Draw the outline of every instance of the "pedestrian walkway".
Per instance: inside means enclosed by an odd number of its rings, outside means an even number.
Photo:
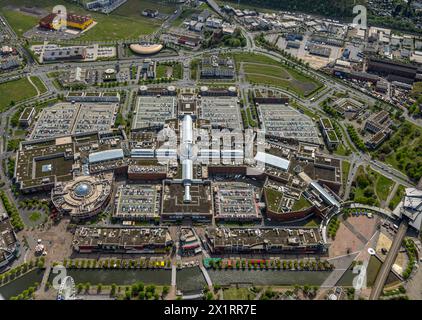
[[[176,285],[176,280],[177,270],[175,265],[172,265],[171,283],[172,284],[170,285],[175,287]]]
[[[207,271],[203,265],[201,263],[200,268],[204,276],[208,286],[211,287],[212,287],[212,281]]]
[[[343,223],[346,227],[348,229],[363,243],[365,243],[369,240],[364,236],[357,230],[356,229],[349,221],[345,220],[342,220]]]
[[[182,300],[188,300],[199,299],[203,297],[203,293],[199,293],[201,294],[190,295],[182,296]]]

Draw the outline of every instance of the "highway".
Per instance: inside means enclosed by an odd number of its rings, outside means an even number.
[[[369,298],[371,300],[375,300],[379,299],[384,287],[387,278],[396,258],[402,243],[407,231],[408,226],[408,222],[406,220],[402,220],[396,235],[388,253],[386,258],[381,267],[376,279]]]

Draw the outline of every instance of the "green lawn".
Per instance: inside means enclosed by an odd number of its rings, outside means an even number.
[[[158,20],[141,17],[137,18],[121,16],[117,16],[112,14],[108,16],[102,15],[93,15],[95,20],[98,24],[90,30],[83,34],[79,39],[86,41],[101,40],[105,40],[109,41],[123,39],[130,39],[137,38],[144,35],[148,35],[154,32],[161,24]]]
[[[309,201],[304,198],[303,195],[302,195],[299,200],[295,202],[292,208],[292,211],[298,211],[302,209],[308,208],[310,205]]]
[[[283,68],[282,67],[274,66],[269,66],[265,65],[248,63],[244,63],[243,66],[244,72],[250,74],[248,73],[264,74],[268,76],[270,76],[288,80],[290,77],[289,73]]]
[[[336,150],[333,152],[337,155],[343,156],[347,156],[348,154],[348,150],[344,145],[343,143],[340,143]]]
[[[237,71],[238,69],[239,71],[242,61],[247,82],[269,85],[290,91],[300,96],[307,96],[323,86],[320,82],[310,78],[299,72],[282,64],[282,63],[269,57],[263,55],[248,53],[237,53],[232,56],[236,62]]]
[[[422,176],[422,128],[418,127],[410,122],[404,122],[394,135],[377,150],[374,154],[377,158],[387,163],[406,174],[412,179],[417,182]]]
[[[0,11],[4,16],[17,35],[20,37],[27,31],[33,27],[36,26],[39,20],[38,18],[27,14],[24,14],[20,12],[12,10],[6,10],[0,9]]]
[[[347,161],[342,161],[342,178],[343,186],[345,186],[347,181],[348,176],[350,169],[350,163]]]
[[[21,79],[8,82],[0,84],[0,110],[1,112],[5,111],[7,107],[9,107],[12,102],[16,103],[22,100],[36,96],[37,94],[36,90],[32,84],[25,78],[21,78]]]
[[[162,20],[148,18],[142,16],[142,11],[146,8],[157,9],[163,13],[171,13],[175,9],[175,4],[167,3],[162,0],[158,1],[148,0],[130,0],[115,11],[108,15],[86,11],[83,7],[61,0],[37,0],[35,6],[51,11],[55,5],[64,5],[67,9],[69,13],[74,13],[84,15],[91,15],[98,24],[85,33],[78,39],[86,41],[100,40],[115,40],[136,38],[153,33],[161,24]],[[38,23],[40,18],[12,10],[0,9],[17,34],[20,36]],[[24,0],[15,0],[12,5],[19,6],[34,6],[34,1]]]
[[[36,211],[36,212],[31,213],[29,216],[30,221],[33,222],[37,222],[41,217],[42,216],[40,212]]]
[[[227,288],[229,289],[224,289],[223,294],[224,300],[252,300],[255,298],[255,294],[251,292],[248,288]]]
[[[137,16],[141,15],[142,11],[145,9],[150,9],[157,10],[161,13],[166,14],[171,14],[176,10],[177,6],[176,4],[169,1],[161,0],[128,0],[126,3],[113,12],[113,14],[127,16]]]
[[[378,179],[377,177],[376,185],[375,189],[379,199],[383,201],[387,200],[388,196],[392,189],[394,185],[394,182],[388,178],[382,175],[377,173]]]
[[[321,220],[316,218],[314,218],[310,220],[303,226],[306,227],[317,227],[321,224]]]
[[[271,188],[267,188],[265,189],[266,199],[266,204],[268,208],[269,209],[273,211],[278,212],[279,206],[279,204],[281,200],[283,195],[282,193]]]
[[[399,185],[395,194],[391,200],[389,204],[389,208],[392,210],[396,209],[395,208],[399,203],[402,199],[405,193],[405,188],[403,185]]]
[[[40,95],[45,93],[46,91],[47,93],[47,89],[45,85],[41,80],[40,78],[33,76],[32,75],[31,80],[38,89],[40,93]]]
[[[365,168],[362,165],[358,170],[355,179],[356,186],[354,189],[354,201],[365,204],[374,205],[380,205],[381,202],[386,200],[393,187],[394,182],[388,178],[370,168],[369,166]]]

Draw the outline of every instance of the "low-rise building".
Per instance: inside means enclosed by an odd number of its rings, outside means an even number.
[[[142,13],[143,16],[154,18],[158,16],[159,13],[158,10],[148,9],[149,8],[145,9],[144,9]]]
[[[20,116],[19,121],[20,126],[25,127],[27,127],[31,125],[35,115],[35,108],[31,107],[26,107],[23,111]]]
[[[324,242],[319,228],[297,228],[293,227],[285,228],[224,228],[226,227],[216,228],[206,228],[205,239],[212,254],[221,254],[244,253],[248,254],[255,253],[282,253],[291,254],[322,253],[327,251],[327,246]]]
[[[173,244],[168,228],[141,228],[137,227],[129,228],[113,228],[81,227],[77,227],[72,244],[74,251],[80,253],[105,252],[116,253],[141,254],[149,253],[151,254],[160,253],[165,253],[169,251]]]
[[[16,236],[10,223],[10,221],[6,214],[0,212],[0,269],[6,266],[14,260],[19,254],[19,250],[20,246]]]
[[[334,150],[332,149],[336,149],[340,142],[338,138],[334,128],[329,118],[321,118],[320,120],[320,124],[321,130],[323,134],[324,140],[325,141],[328,148],[329,149]]]

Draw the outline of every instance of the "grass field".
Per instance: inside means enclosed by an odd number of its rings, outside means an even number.
[[[44,83],[37,77],[33,76],[32,75],[31,80],[38,89],[40,94],[40,95],[45,93],[46,91],[47,93],[47,89]]]
[[[342,161],[342,180],[343,186],[346,186],[348,176],[350,169],[350,162],[346,161]]]
[[[29,216],[29,218],[31,222],[35,222],[39,220],[41,217],[41,213],[37,211],[32,213]]]
[[[323,86],[321,83],[302,74],[297,71],[287,67],[281,63],[269,57],[262,55],[247,53],[237,53],[232,56],[236,62],[236,66],[238,71],[242,66],[244,71],[247,81],[252,83],[268,85],[281,88],[294,93],[300,96],[308,96]]]
[[[0,11],[4,16],[17,35],[20,37],[27,31],[33,27],[37,24],[39,19],[36,18],[36,17],[25,14],[12,10],[4,10],[0,9]]]
[[[292,208],[292,211],[298,211],[305,208],[307,208],[311,205],[310,204],[308,200],[306,200],[302,195],[299,200],[295,202]]]
[[[405,188],[403,185],[399,185],[395,194],[391,200],[389,204],[389,208],[392,210],[396,209],[395,208],[399,203],[402,199],[405,193]]]
[[[22,100],[36,96],[37,94],[36,90],[26,78],[21,78],[21,79],[8,82],[0,84],[0,113],[6,110],[9,105],[13,102],[17,103]]]
[[[244,63],[243,68],[246,74],[264,74],[268,76],[273,77],[289,80],[290,79],[290,75],[289,74],[284,68],[276,66],[271,66],[259,64],[248,63]]]
[[[279,208],[279,205],[283,195],[282,193],[271,188],[267,188],[265,189],[266,199],[266,204],[268,208],[269,209],[273,211],[278,212]]]
[[[123,5],[112,13],[108,15],[86,11],[83,7],[61,0],[40,0],[36,2],[36,6],[50,12],[55,5],[64,5],[67,9],[68,13],[73,13],[85,15],[91,15],[98,24],[82,35],[79,39],[87,41],[98,40],[112,40],[138,38],[140,36],[151,34],[161,25],[162,20],[147,18],[142,16],[142,12],[145,8],[156,9],[161,13],[168,14],[175,10],[176,5],[171,3],[165,3],[164,0],[155,1],[151,0],[129,0]],[[0,10],[5,16],[9,23],[18,35],[21,36],[38,23],[40,18],[7,8]],[[22,0],[17,0],[12,3],[16,8],[23,6],[34,6],[34,1]]]
[[[415,181],[419,181],[422,176],[422,128],[418,127],[410,122],[405,122],[394,134],[389,140],[382,145],[376,153],[377,158],[391,165],[395,168],[407,174],[412,179]]]
[[[377,177],[375,189],[378,197],[381,201],[385,201],[390,193],[394,185],[394,182],[388,178],[378,173],[376,173]]]
[[[356,176],[356,187],[354,190],[354,201],[365,204],[375,205],[379,205],[383,202],[385,202],[393,188],[394,182],[388,178],[373,170],[369,166],[365,168],[362,165],[358,170]]]
[[[229,289],[224,289],[223,294],[224,300],[253,300],[255,296],[255,294],[251,292],[248,288],[227,288]]]

